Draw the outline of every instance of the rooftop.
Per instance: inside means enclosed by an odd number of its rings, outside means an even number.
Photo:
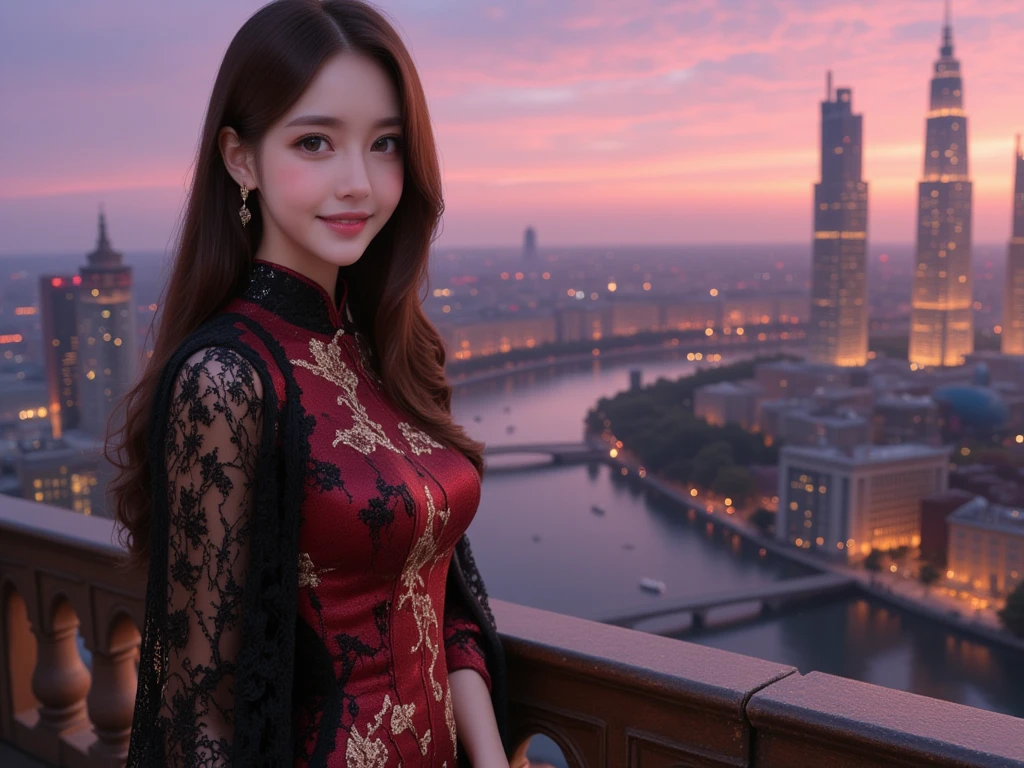
[[[827,462],[854,465],[888,464],[894,462],[927,459],[935,459],[948,456],[953,448],[946,446],[935,447],[914,443],[905,443],[896,445],[861,445],[854,447],[852,451],[848,452],[836,447],[810,446],[783,446],[782,451],[783,456],[797,458],[816,463]]]
[[[1011,507],[993,503],[981,496],[977,496],[956,510],[949,518],[951,523],[957,523],[990,530],[994,530],[1024,537],[1024,510],[1016,507]]]

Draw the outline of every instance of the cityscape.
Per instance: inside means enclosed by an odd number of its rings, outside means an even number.
[[[979,224],[968,130],[972,62],[961,63],[951,3],[936,3],[930,78],[914,85],[926,98],[919,146],[910,242],[873,236],[873,181],[867,173],[873,126],[887,117],[862,110],[856,71],[822,67],[816,124],[818,168],[802,199],[812,227],[802,242],[744,243],[724,232],[718,243],[572,245],[547,243],[544,224],[518,221],[521,241],[472,246],[435,242],[423,308],[444,339],[454,419],[487,447],[480,510],[468,532],[492,599],[537,612],[528,642],[541,649],[591,625],[651,638],[650,660],[685,646],[696,667],[726,668],[741,656],[766,682],[792,672],[826,688],[842,678],[880,719],[863,722],[835,705],[853,765],[926,765],[939,754],[969,765],[1024,765],[1024,146],[1018,133],[1005,136],[1011,234],[1002,242]],[[95,237],[74,253],[0,247],[0,496],[3,669],[0,673],[0,760],[31,759],[14,765],[123,765],[131,722],[138,634],[123,610],[109,631],[82,609],[110,611],[93,596],[65,611],[68,593],[131,594],[112,574],[112,509],[104,491],[115,470],[103,448],[123,416],[118,407],[153,353],[168,254],[119,246],[120,214],[100,194],[93,196]],[[540,652],[522,657],[523,710],[535,719],[528,766],[593,765],[560,738],[559,706],[586,722],[579,668],[559,666]],[[746,740],[731,764],[756,765],[787,752],[768,687],[737,726],[770,734]],[[955,735],[934,734],[924,725],[894,726],[926,699],[935,701],[936,722],[959,722]],[[808,724],[821,714],[802,702],[796,733],[815,745],[830,738]],[[617,685],[613,663],[594,674],[598,701]],[[729,748],[690,742],[684,751],[715,763]],[[669,758],[641,739],[628,763]],[[770,764],[823,765],[841,753],[824,748],[803,760]],[[550,676],[576,692],[570,704],[540,684]],[[20,592],[29,577],[39,584],[39,609]],[[530,624],[509,608],[511,633]],[[861,734],[891,728],[880,746]],[[18,550],[52,553],[29,563]]]

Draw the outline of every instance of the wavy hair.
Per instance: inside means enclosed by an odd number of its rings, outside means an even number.
[[[408,50],[382,12],[360,0],[275,0],[249,18],[230,42],[214,84],[198,148],[194,174],[174,249],[171,272],[164,290],[153,353],[135,386],[121,400],[125,415],[122,427],[106,440],[116,448],[106,456],[119,470],[107,489],[132,562],[138,564],[148,557],[152,487],[147,428],[159,378],[181,342],[234,298],[245,284],[263,232],[258,191],[249,196],[252,221],[243,229],[237,214],[239,192],[220,155],[217,136],[225,125],[234,128],[243,144],[257,148],[270,127],[299,99],[328,58],[343,52],[356,52],[376,62],[391,78],[399,97],[404,125],[404,187],[396,210],[356,263],[339,269],[339,278],[360,289],[349,292],[351,312],[373,346],[380,376],[391,399],[437,439],[465,454],[482,476],[484,447],[453,422],[450,410],[451,390],[444,373],[445,349],[441,338],[420,307],[426,289],[428,257],[444,207],[436,147],[422,85]]]

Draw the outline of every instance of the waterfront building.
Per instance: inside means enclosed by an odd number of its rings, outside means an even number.
[[[1015,181],[1013,201],[1012,232],[1007,255],[1007,268],[1001,339],[1001,351],[1006,354],[1024,356],[1024,151],[1022,151],[1020,135],[1018,133],[1015,152]]]
[[[920,499],[947,489],[951,448],[916,445],[886,446],[858,446],[851,451],[829,448],[786,445],[780,451],[779,472],[779,500],[776,536],[779,540],[807,549],[816,549],[830,556],[850,558],[878,549],[884,550],[902,546],[918,546],[920,538]]]
[[[916,366],[957,366],[963,362],[965,355],[973,351],[973,289],[971,264],[972,188],[968,168],[967,117],[964,108],[960,63],[954,56],[951,25],[947,6],[940,55],[934,66],[926,131],[924,170],[919,186],[915,270],[912,289],[909,361]]]
[[[947,578],[968,588],[987,591],[994,596],[1004,595],[1011,591],[1021,582],[1024,571],[1024,509],[989,502],[986,498],[978,496],[963,505],[949,516],[950,539]]]
[[[833,93],[831,72],[828,72],[826,100],[821,103],[820,182],[814,185],[814,229],[810,315],[808,326],[808,359],[814,362],[845,366],[863,366],[868,360],[867,239],[868,184],[862,179],[862,116],[852,112],[852,90],[840,87]]]

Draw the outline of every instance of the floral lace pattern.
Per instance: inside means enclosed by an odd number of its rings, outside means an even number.
[[[180,369],[167,418],[166,453],[169,504],[166,672],[158,723],[165,736],[166,754],[176,765],[201,766],[225,764],[230,755],[244,580],[248,568],[249,514],[254,502],[251,485],[259,450],[262,400],[260,383],[248,361],[232,350],[214,347],[195,352]]]

